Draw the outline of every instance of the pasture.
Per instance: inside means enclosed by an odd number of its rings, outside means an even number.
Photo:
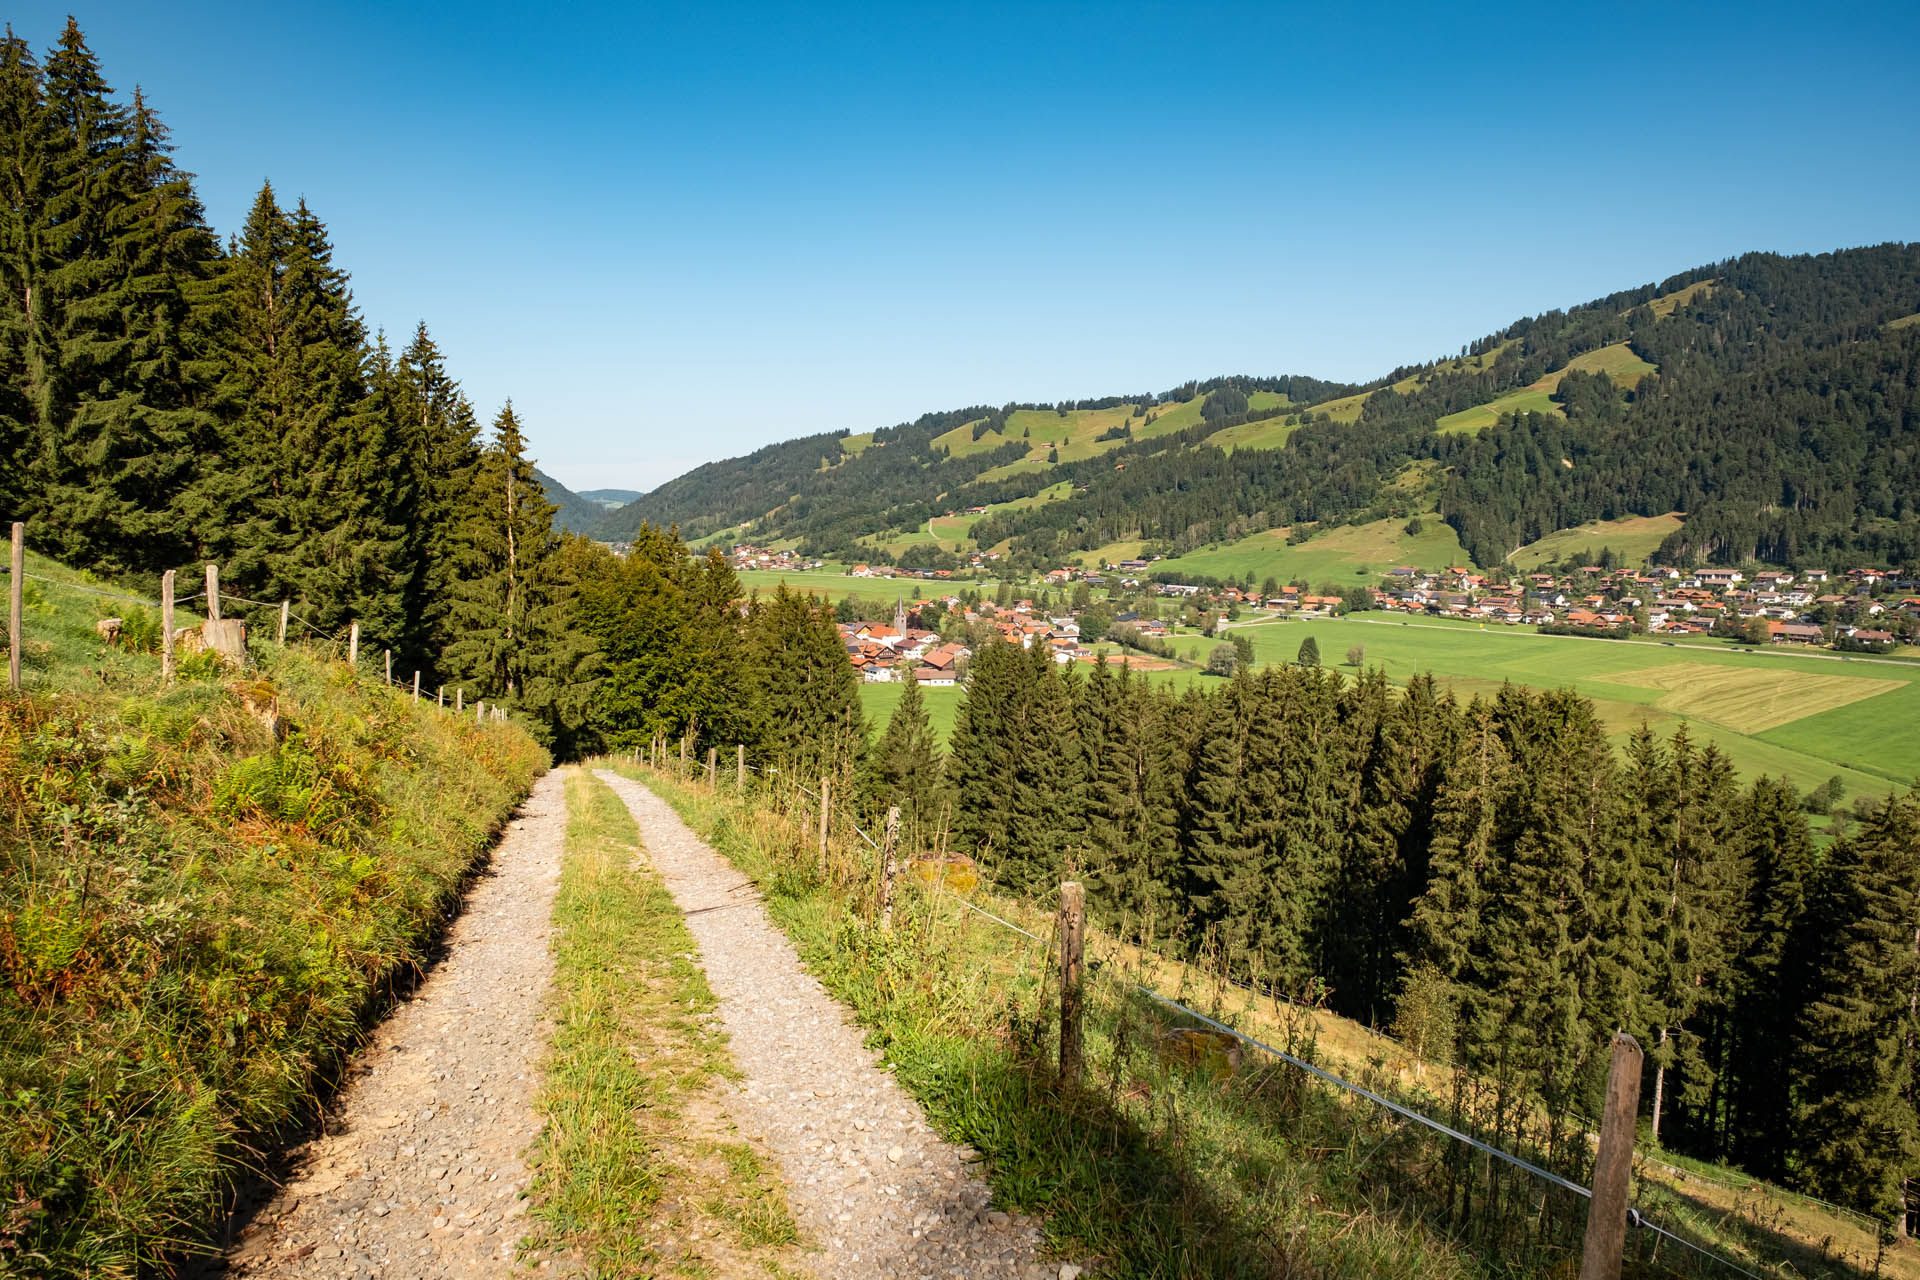
[[[1575,369],[1590,373],[1606,372],[1617,385],[1630,389],[1657,367],[1638,357],[1626,343],[1618,343],[1577,356],[1561,369],[1545,375],[1527,387],[1510,392],[1488,403],[1439,418],[1434,426],[1441,433],[1476,431],[1495,424],[1505,414],[1558,412],[1558,406],[1553,397],[1566,373]]]
[[[1632,517],[1611,521],[1596,521],[1550,534],[1511,553],[1507,561],[1517,569],[1530,572],[1545,564],[1559,562],[1572,555],[1609,548],[1627,565],[1640,566],[1656,550],[1669,534],[1680,528],[1685,518],[1680,512],[1648,517]]]
[[[1397,684],[1428,671],[1463,697],[1493,695],[1506,680],[1536,688],[1570,687],[1592,699],[1607,730],[1619,743],[1644,721],[1663,735],[1685,723],[1695,735],[1716,742],[1745,778],[1768,772],[1806,790],[1838,774],[1852,795],[1877,794],[1920,778],[1920,737],[1910,730],[1920,719],[1920,671],[1913,664],[1841,660],[1839,656],[1769,649],[1668,645],[1653,640],[1619,641],[1540,635],[1530,630],[1364,613],[1336,619],[1254,623],[1244,627],[1260,663],[1293,661],[1304,637],[1315,635],[1324,663],[1338,666],[1351,646],[1364,646],[1366,667],[1380,666]]]
[[[1299,544],[1288,545],[1286,528],[1267,530],[1222,546],[1201,549],[1154,564],[1153,571],[1239,579],[1250,573],[1257,587],[1269,575],[1283,583],[1302,578],[1315,587],[1326,581],[1347,585],[1368,583],[1396,564],[1435,569],[1469,562],[1452,528],[1430,513],[1421,517],[1423,526],[1419,534],[1406,534],[1407,520],[1395,519],[1329,529]]]
[[[906,686],[902,683],[863,683],[860,687],[860,702],[868,719],[871,740],[877,742],[904,694]],[[923,687],[921,691],[931,728],[938,742],[944,746],[950,741],[963,690],[957,686]]]

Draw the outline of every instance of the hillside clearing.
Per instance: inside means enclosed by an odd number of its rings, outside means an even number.
[[[1574,369],[1589,373],[1605,373],[1619,386],[1630,389],[1647,375],[1657,371],[1655,366],[1636,355],[1627,343],[1622,342],[1587,352],[1574,358],[1564,367],[1544,376],[1525,388],[1512,391],[1485,404],[1439,418],[1435,425],[1436,431],[1443,433],[1475,431],[1496,424],[1503,415],[1530,412],[1542,413],[1558,412],[1558,405],[1553,398],[1566,374]]]
[[[1608,675],[1605,682],[1664,691],[1652,705],[1667,711],[1724,725],[1742,734],[1757,734],[1800,719],[1905,687],[1906,681],[1854,678],[1775,668],[1711,666],[1695,662],[1677,662]]]
[[[1421,517],[1422,527],[1418,534],[1406,533],[1407,519],[1391,519],[1324,530],[1300,544],[1289,544],[1287,528],[1266,530],[1223,546],[1198,550],[1154,564],[1153,571],[1240,580],[1250,574],[1257,586],[1269,575],[1281,583],[1302,579],[1315,586],[1326,580],[1347,584],[1378,575],[1397,565],[1436,569],[1468,562],[1453,529],[1431,513]]]
[[[1527,572],[1590,551],[1597,555],[1603,548],[1611,549],[1624,565],[1642,566],[1669,535],[1683,526],[1684,513],[1674,512],[1662,515],[1628,517],[1611,521],[1597,521],[1558,531],[1517,549],[1508,556],[1508,561],[1514,568]]]

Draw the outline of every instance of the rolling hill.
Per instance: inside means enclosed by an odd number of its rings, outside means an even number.
[[[1818,255],[1749,254],[1515,323],[1464,345],[1457,356],[1399,368],[1361,387],[1304,377],[1219,377],[1154,393],[943,411],[885,429],[815,435],[701,467],[615,510],[591,514],[595,537],[624,539],[643,522],[678,525],[686,535],[785,541],[820,556],[947,568],[988,550],[1021,568],[1155,552],[1198,574],[1205,565],[1256,573],[1307,564],[1352,566],[1401,548],[1363,528],[1397,529],[1419,515],[1452,535],[1403,558],[1442,556],[1485,565],[1578,547],[1600,525],[1631,522],[1634,556],[1700,562],[1920,561],[1920,450],[1914,449],[1916,366],[1920,366],[1920,246],[1896,243]],[[1304,526],[1313,536],[1289,547],[1282,530]]]

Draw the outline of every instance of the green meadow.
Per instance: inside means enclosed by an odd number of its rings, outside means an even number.
[[[1558,562],[1570,555],[1610,548],[1626,565],[1642,565],[1668,535],[1681,527],[1684,519],[1679,512],[1659,516],[1626,518],[1612,521],[1597,521],[1558,531],[1514,551],[1507,560],[1516,569],[1531,571],[1545,564]]]
[[[1452,528],[1430,513],[1421,517],[1423,526],[1419,534],[1406,533],[1407,520],[1393,519],[1330,529],[1298,544],[1288,545],[1286,528],[1267,530],[1221,546],[1197,550],[1153,565],[1154,571],[1238,579],[1250,573],[1257,585],[1270,575],[1282,583],[1298,578],[1317,586],[1327,580],[1345,585],[1368,582],[1397,564],[1436,569],[1469,562]]]
[[[860,687],[860,698],[863,709],[868,718],[872,738],[876,741],[884,731],[905,692],[904,683],[862,683]],[[923,687],[921,691],[931,727],[938,741],[944,746],[950,739],[962,693],[958,686]]]
[[[1716,741],[1744,776],[1783,775],[1805,790],[1838,774],[1852,794],[1877,794],[1920,777],[1920,736],[1911,731],[1920,720],[1920,670],[1911,663],[1844,661],[1835,655],[1546,636],[1527,629],[1369,614],[1334,619],[1255,623],[1243,627],[1261,663],[1293,661],[1304,638],[1315,636],[1324,664],[1341,666],[1350,647],[1363,646],[1365,666],[1380,667],[1397,683],[1428,671],[1463,696],[1494,694],[1507,681],[1539,688],[1571,687],[1593,700],[1610,733],[1620,742],[1643,722],[1664,734],[1685,723],[1694,734]]]

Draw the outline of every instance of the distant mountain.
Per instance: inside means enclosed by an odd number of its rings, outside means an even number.
[[[1465,344],[1458,356],[1404,367],[1359,387],[1304,377],[1222,377],[1152,393],[1043,405],[973,406],[857,435],[842,431],[794,439],[696,469],[599,518],[595,536],[617,541],[647,522],[696,538],[738,527],[743,539],[793,539],[806,554],[940,568],[989,549],[1017,568],[1155,552],[1172,556],[1259,539],[1306,545],[1347,525],[1451,526],[1466,554],[1486,566],[1563,529],[1685,513],[1654,555],[1669,562],[1821,564],[1856,558],[1904,566],[1920,559],[1920,244],[1895,243],[1818,255],[1752,253],[1515,323]]]
[[[643,495],[643,491],[609,488],[580,491],[577,496],[601,507],[611,510],[631,503],[637,500]]]
[[[555,505],[554,525],[556,529],[568,532],[591,534],[596,524],[606,513],[606,508],[586,495],[575,493],[550,476],[536,469],[536,474],[542,485],[548,501]]]

